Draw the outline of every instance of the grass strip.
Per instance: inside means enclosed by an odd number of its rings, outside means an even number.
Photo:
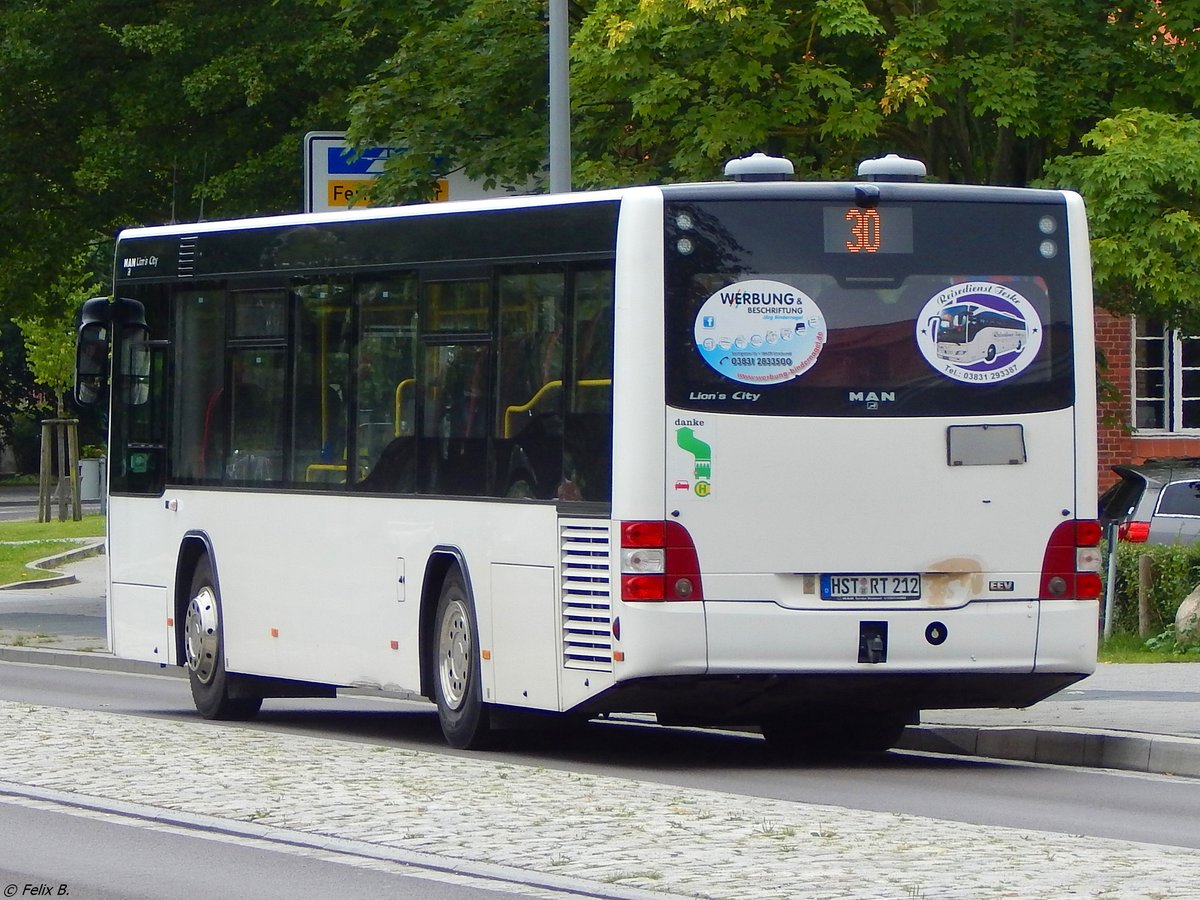
[[[103,537],[105,532],[105,517],[101,515],[89,515],[78,521],[68,520],[64,522],[55,521],[44,523],[32,521],[20,521],[0,522],[0,543],[31,541],[49,541],[63,539],[93,537]]]
[[[27,564],[72,549],[79,538],[100,538],[104,536],[105,518],[98,514],[76,521],[39,523],[28,521],[0,522],[0,585],[35,581],[58,573],[51,571],[37,571],[27,568]]]

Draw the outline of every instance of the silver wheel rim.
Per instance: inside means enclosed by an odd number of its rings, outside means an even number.
[[[216,599],[212,588],[206,585],[197,592],[188,605],[185,622],[187,664],[190,671],[201,684],[208,684],[215,674],[218,648],[218,625]]]
[[[458,710],[465,700],[472,655],[472,642],[467,609],[463,601],[456,598],[448,603],[440,624],[438,643],[439,664],[438,669],[442,696],[446,704],[453,710]]]

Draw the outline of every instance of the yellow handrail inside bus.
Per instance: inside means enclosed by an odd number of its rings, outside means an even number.
[[[316,463],[307,465],[305,478],[307,483],[319,480],[315,477],[321,473],[332,473],[341,474],[342,478],[338,483],[345,483],[348,470],[348,465],[344,463]],[[368,471],[366,466],[360,464],[358,478],[365,477]]]
[[[395,392],[394,436],[398,437],[401,436],[401,428],[403,397],[404,389],[410,385],[415,384],[416,378],[407,378],[398,383]]]
[[[342,478],[340,483],[344,483],[347,470],[346,464],[329,464],[321,463],[308,465],[306,469],[306,482],[311,482],[315,481],[314,475],[323,472],[341,473]]]
[[[563,383],[561,378],[547,382],[525,404],[509,406],[505,409],[503,436],[508,439],[512,436],[511,421],[513,416],[529,411],[547,394],[554,389],[561,389]],[[576,382],[578,387],[598,387],[611,386],[611,379],[584,379]]]

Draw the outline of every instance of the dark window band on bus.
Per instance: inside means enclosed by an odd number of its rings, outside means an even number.
[[[607,505],[611,495],[613,274],[611,261],[599,259],[591,263],[478,265],[468,280],[455,269],[362,274],[292,277],[286,287],[263,290],[244,280],[133,287],[165,349],[149,389],[155,402],[142,408],[116,404],[113,435],[131,454],[133,469],[114,466],[114,492],[158,493],[165,484],[312,492],[507,498],[517,501]],[[160,448],[152,454],[134,450],[134,442]]]
[[[665,226],[667,399],[671,406],[690,410],[785,416],[799,415],[884,417],[1009,414],[1066,408],[1074,402],[1069,252],[1058,243],[1065,228],[1063,206],[1041,191],[1034,195],[981,195],[976,202],[964,202],[947,193],[939,199],[880,203],[866,219],[851,201],[844,209],[828,199],[678,200],[667,204]]]
[[[366,220],[294,224],[271,227],[206,231],[185,237],[155,235],[122,241],[117,257],[144,264],[116,269],[117,283],[148,280],[199,279],[234,276],[393,269],[412,266],[475,263],[486,265],[492,260],[568,260],[613,254],[619,205],[614,200],[568,205],[450,215],[401,216]],[[186,272],[181,269],[181,252],[186,258]]]

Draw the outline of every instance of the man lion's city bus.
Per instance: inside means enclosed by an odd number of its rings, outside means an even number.
[[[887,749],[924,709],[1028,706],[1094,671],[1099,590],[1092,306],[1084,205],[1070,192],[923,183],[898,156],[866,162],[856,183],[796,183],[778,173],[790,163],[757,155],[730,164],[734,180],[132,229],[118,235],[113,296],[88,302],[80,332],[78,397],[110,404],[108,639],[116,656],[186,667],[198,712],[209,718],[252,717],[265,697],[330,696],[348,686],[431,698],[451,746],[477,748],[496,729],[531,719],[577,720],[613,712],[655,714],[659,723],[754,726],[785,753]],[[957,322],[1005,321],[1022,336],[961,357],[944,352]]]

